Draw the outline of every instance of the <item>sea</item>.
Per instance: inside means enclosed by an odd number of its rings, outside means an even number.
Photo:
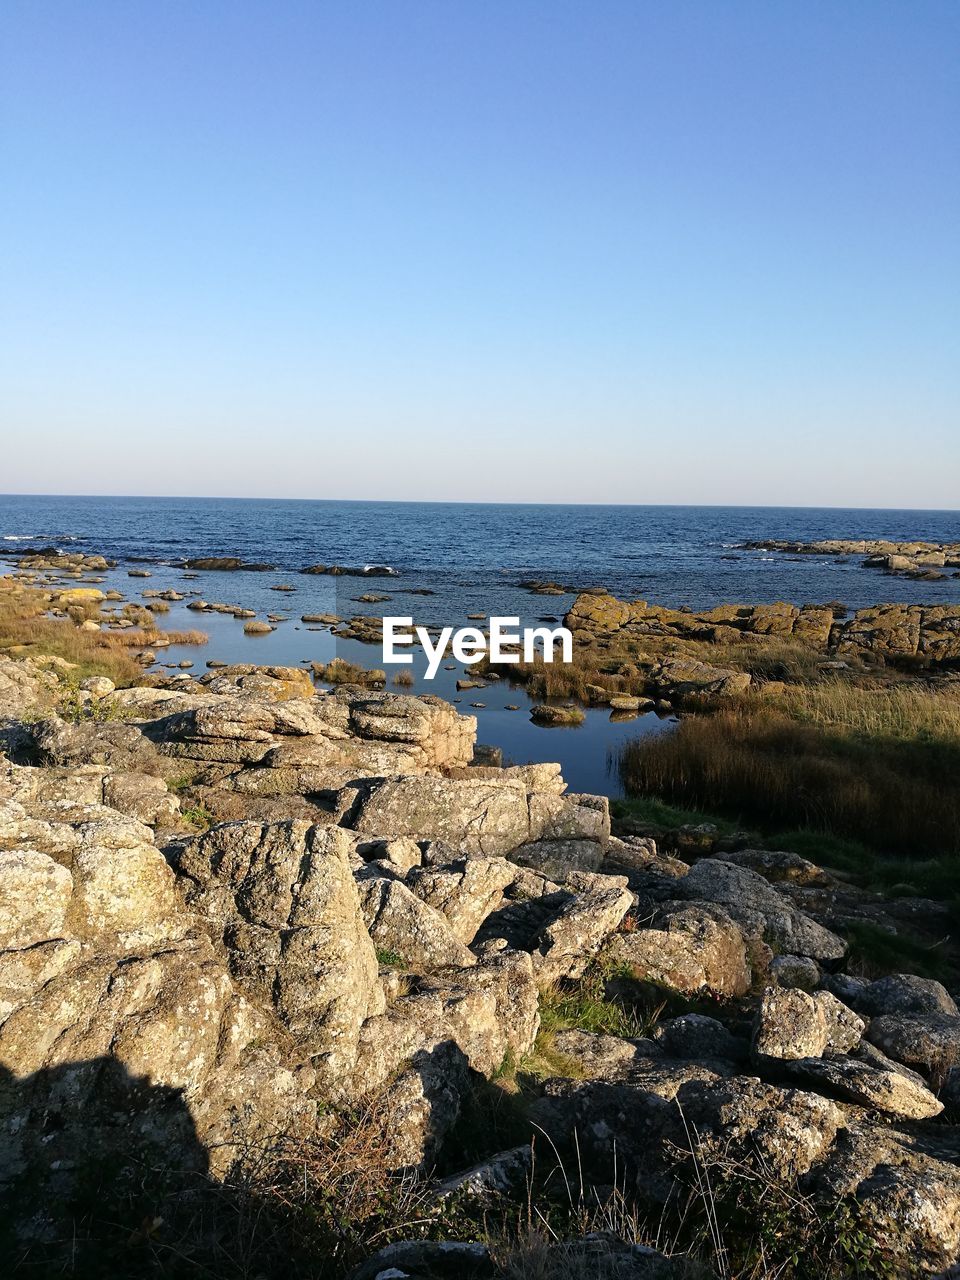
[[[865,538],[960,542],[960,511],[750,507],[416,503],[304,500],[0,495],[0,569],[32,546],[103,554],[119,564],[104,577],[135,602],[144,590],[177,589],[188,597],[160,619],[166,629],[202,628],[210,637],[202,648],[160,650],[161,665],[192,661],[200,674],[207,660],[298,665],[339,655],[367,666],[382,666],[380,648],[340,639],[300,621],[303,614],[397,614],[431,627],[470,625],[469,615],[518,617],[524,626],[561,619],[580,589],[603,586],[616,595],[674,607],[707,608],[720,603],[841,603],[852,609],[890,601],[927,604],[960,603],[960,578],[929,581],[890,577],[862,566],[862,557],[836,558],[744,549],[743,543]],[[461,663],[425,681],[425,658],[417,653],[411,693],[437,693],[478,718],[478,740],[502,751],[505,762],[559,760],[572,790],[620,795],[617,760],[630,738],[668,731],[675,720],[652,713],[624,720],[599,707],[587,709],[583,725],[548,729],[529,721],[530,698],[504,679],[481,690],[457,691],[456,682],[472,675]],[[279,616],[275,631],[264,637],[244,636],[243,623],[228,615],[193,612],[187,593]],[[206,571],[187,579],[178,563],[203,556],[228,556],[277,566],[268,572]],[[298,571],[316,563],[360,568],[376,564],[391,572],[372,577],[305,575]],[[535,595],[522,584],[531,580],[550,580],[565,588],[561,595]],[[130,568],[149,570],[150,579],[129,576]],[[387,601],[361,601],[368,594],[390,597]]]

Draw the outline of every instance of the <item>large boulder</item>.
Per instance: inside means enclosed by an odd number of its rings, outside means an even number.
[[[743,935],[735,922],[722,908],[703,903],[668,902],[658,907],[653,915],[639,921],[637,929],[617,935],[606,952],[611,960],[629,967],[635,977],[690,995],[706,992],[722,997],[740,997],[750,989],[752,973]]]
[[[788,898],[753,870],[715,858],[703,858],[692,867],[687,875],[676,882],[675,896],[720,904],[748,936],[758,934],[777,950],[822,961],[838,961],[847,953],[844,941],[794,907]]]
[[[315,1063],[328,1078],[350,1070],[355,1062],[361,1022],[384,1006],[375,951],[363,920],[353,872],[354,840],[341,828],[312,826],[300,820],[266,824],[242,822],[220,824],[201,837],[174,845],[169,851],[187,904],[202,915],[226,949],[232,973],[256,999],[270,1003],[287,1029],[302,1043],[308,1044]]]
[[[316,1107],[310,1096],[314,1077],[272,1016],[245,999],[209,940],[177,899],[173,875],[146,825],[102,805],[71,802],[53,809],[72,822],[32,816],[26,784],[24,800],[0,803],[0,1147],[0,1183],[26,1176],[38,1186],[47,1178],[83,1177],[90,1163],[120,1171],[131,1158],[161,1161],[166,1168],[208,1168],[223,1174],[236,1158],[240,1146],[282,1125],[313,1124]],[[68,1202],[63,1184],[56,1195],[41,1197],[47,1213]],[[39,811],[49,813],[48,801],[40,800]]]
[[[357,831],[385,838],[404,836],[445,841],[466,854],[504,855],[533,841],[574,839],[604,842],[609,838],[609,813],[605,798],[530,791],[520,782],[408,776],[386,779],[364,790],[349,821]]]

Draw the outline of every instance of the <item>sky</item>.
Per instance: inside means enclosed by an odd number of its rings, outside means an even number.
[[[302,0],[5,0],[0,23],[0,492],[958,508],[960,464],[960,5],[953,0]]]

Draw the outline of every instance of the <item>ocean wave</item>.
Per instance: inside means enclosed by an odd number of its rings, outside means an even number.
[[[35,541],[40,539],[40,535],[3,535],[1,540],[10,542],[27,541]]]

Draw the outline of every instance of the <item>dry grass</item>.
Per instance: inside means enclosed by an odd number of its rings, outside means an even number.
[[[159,633],[153,624],[152,614],[146,614],[151,629],[85,630],[79,624],[89,618],[98,619],[97,606],[88,602],[70,609],[71,617],[59,618],[45,616],[51,600],[45,592],[20,587],[9,579],[0,579],[0,653],[16,657],[57,657],[75,665],[79,679],[89,675],[105,675],[121,686],[137,683],[142,676],[143,668],[130,651],[149,647],[161,633],[171,644],[204,644],[208,638],[203,632],[195,631]]]
[[[653,796],[777,829],[797,827],[853,839],[887,853],[927,858],[960,852],[960,738],[956,703],[925,690],[866,690],[826,686],[792,691],[774,703],[755,699],[709,715],[689,716],[670,733],[629,743],[621,757],[621,775],[628,793]]]
[[[836,679],[813,685],[787,689],[777,704],[797,720],[824,729],[843,731],[861,738],[960,744],[960,685],[934,686],[915,684],[897,684],[868,690]]]

